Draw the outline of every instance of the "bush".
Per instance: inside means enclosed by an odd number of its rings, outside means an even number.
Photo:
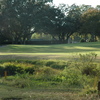
[[[90,64],[87,66],[82,68],[82,74],[94,76],[97,76],[98,75],[100,70],[97,69],[97,65],[95,64]]]
[[[59,61],[60,62],[56,61],[46,61],[48,62],[44,65],[51,67],[55,69],[64,69],[66,67],[66,63],[62,61],[63,62]]]
[[[29,73],[25,73],[21,74],[17,73],[15,76],[15,78],[12,84],[13,86],[21,88],[30,87],[32,82],[30,79],[30,77]]]
[[[4,76],[4,67],[0,66],[0,76]]]
[[[94,76],[99,74],[100,70],[100,69],[97,69],[98,63],[95,63],[95,61],[97,56],[98,55],[94,53],[91,53],[87,54],[82,54],[84,55],[80,54],[79,61],[79,65],[82,72],[82,74],[84,74]]]
[[[86,40],[85,39],[81,39],[80,42],[86,42]]]
[[[45,81],[50,80],[48,81],[53,80],[54,80],[56,76],[57,74],[58,76],[59,70],[54,69],[50,67],[42,67],[44,68],[40,68],[36,73],[35,78],[39,80],[44,80]]]
[[[98,90],[95,88],[88,86],[87,86],[83,89],[82,93],[85,95],[90,94],[98,93]]]
[[[36,70],[35,69],[32,64],[21,63],[13,62],[6,62],[2,64],[3,70],[3,74],[5,70],[6,72],[7,70],[8,75],[15,75],[17,73],[24,74],[22,73],[28,72],[30,74],[34,74],[32,73]]]
[[[52,65],[57,63],[54,61],[48,61],[46,64],[46,66],[51,66]]]
[[[67,69],[65,66],[65,68],[61,74],[60,76],[62,79],[62,81],[66,82],[67,85],[76,86],[82,86],[83,85],[83,81],[82,77],[83,77],[80,71],[75,69],[76,68]]]

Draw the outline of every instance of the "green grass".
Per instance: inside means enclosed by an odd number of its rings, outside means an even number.
[[[17,63],[24,64],[24,61],[26,61],[26,63],[32,63],[34,66],[36,63],[36,67],[38,67],[38,69],[36,69],[36,73],[35,73],[32,75],[31,75],[27,73],[21,74],[17,74],[14,76],[0,77],[0,100],[23,100],[100,100],[97,91],[96,86],[96,84],[94,88],[94,80],[95,80],[93,76],[92,77],[84,76],[81,72],[80,74],[79,66],[81,67],[81,64],[75,61],[70,62],[59,60],[52,60],[53,59],[49,60],[15,60],[15,64],[17,67]],[[95,64],[98,66],[95,68],[99,68],[100,62],[99,63],[94,61],[94,58],[93,61],[86,58],[89,56],[84,56],[85,58],[86,63],[83,64],[84,58],[82,62],[81,62],[83,66],[82,67],[87,66],[87,67],[92,65],[91,64]],[[6,53],[7,49],[5,50],[6,49],[2,50],[4,51],[5,55],[1,55],[3,58],[4,59],[5,57],[9,57],[9,60],[11,60],[11,57],[13,58],[18,56],[19,59],[20,57],[20,53],[16,53],[16,55],[14,56],[12,52],[12,56],[8,53]],[[43,58],[44,56],[43,54],[45,54],[45,56],[45,57],[50,56],[46,53],[41,53],[39,54],[37,53],[32,53],[33,55],[31,57],[36,56],[35,57],[39,58],[40,54],[42,55]],[[70,46],[69,48],[73,48],[70,45],[73,45],[74,46],[79,44],[69,44],[67,45],[48,45],[51,46],[56,46],[54,47],[61,46],[64,48],[64,47],[69,45]],[[7,45],[9,46],[2,47],[0,48],[7,48],[9,47],[9,49],[14,46],[14,45]],[[23,47],[27,49],[28,46],[30,47],[31,45],[22,45],[23,50]],[[64,66],[63,69],[59,69],[62,65],[62,64],[66,65],[66,69]],[[29,54],[27,52],[26,57],[27,59],[30,58]],[[58,54],[59,53],[50,53],[54,56]],[[1,65],[5,65],[2,63],[4,63],[3,60],[0,60],[1,61]],[[21,45],[15,45],[18,48],[21,46]],[[24,52],[21,56],[25,57],[24,56],[25,53]],[[92,70],[98,72],[99,69],[95,69],[97,70]],[[33,45],[32,48],[35,49],[35,45]],[[16,49],[13,49],[14,52],[17,52]],[[64,56],[66,55],[63,55],[68,53],[63,53],[62,57],[63,56]],[[58,68],[56,69],[55,70],[55,65]],[[97,46],[93,48],[100,48],[98,47]],[[78,46],[76,46],[79,48],[82,48]],[[86,48],[86,45],[83,47]],[[25,50],[26,52],[29,50]],[[97,84],[97,80],[95,83]],[[72,54],[74,54],[73,51]],[[54,78],[52,76],[53,74]],[[86,43],[81,43],[84,44]],[[94,43],[97,44],[99,43]],[[91,47],[92,48],[93,44]],[[31,52],[30,49],[29,51]],[[86,52],[81,52],[84,53]],[[93,54],[92,56],[94,57]],[[65,79],[66,76],[66,81]],[[75,82],[77,81],[78,83]],[[76,83],[77,85],[74,84]],[[95,91],[96,89],[96,92],[93,91]],[[90,48],[89,46],[88,48]],[[91,63],[89,62],[91,61]],[[12,63],[11,61],[10,63]],[[87,64],[88,62],[88,66]],[[51,66],[52,64],[53,66]],[[42,47],[41,48],[42,50]],[[6,55],[7,54],[9,55]],[[28,55],[28,58],[27,57]],[[6,61],[5,62],[6,64]],[[57,66],[58,65],[60,66]],[[54,67],[54,70],[53,68]],[[62,77],[61,76],[62,74]],[[61,80],[62,79],[62,82]]]
[[[100,56],[100,42],[88,42],[90,43],[85,43],[69,44],[65,44],[49,45],[9,45],[0,47],[0,53],[1,59],[6,58],[10,59],[9,58],[9,57],[13,59],[14,58],[22,58],[20,59],[29,58],[31,59],[38,58],[36,59],[41,58],[47,59],[46,58],[50,59],[55,58],[55,59],[58,58],[62,58],[71,56],[81,53],[81,54],[84,53],[88,53],[93,52],[97,54],[99,58]]]
[[[67,96],[72,96],[71,98],[73,98],[72,94],[73,96],[74,92],[73,95],[70,91],[68,94],[68,90],[67,92],[65,91],[58,90],[60,89],[53,91],[55,90],[49,89],[19,89],[12,87],[8,88],[10,87],[6,86],[1,85],[0,88],[1,92],[0,90],[0,100],[1,100],[5,98],[24,98],[21,100],[52,100],[50,99],[55,100],[66,100],[64,99],[69,100],[71,99],[66,99],[69,97]],[[8,99],[5,99],[5,100],[9,100]],[[9,99],[10,100],[11,100],[13,99]]]
[[[97,94],[86,95],[82,95],[79,93],[80,91],[74,88],[73,90],[71,87],[71,90],[67,88],[61,89],[37,89],[31,88],[21,89],[7,86],[3,85],[0,85],[0,100],[100,100],[100,99]]]
[[[100,52],[99,49],[100,51],[100,42],[95,42],[91,43],[84,43],[70,44],[65,44],[51,45],[8,45],[0,48],[0,53],[20,53],[18,54],[22,53],[20,54],[27,53],[25,54],[35,53],[39,53],[41,54],[48,53],[52,54],[50,53],[54,54],[53,53],[55,54],[62,53],[60,54],[65,53],[79,53],[83,52],[81,53],[90,52]]]

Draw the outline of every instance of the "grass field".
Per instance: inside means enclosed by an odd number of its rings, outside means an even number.
[[[80,67],[76,65],[79,63],[77,62],[76,64],[72,59],[75,58],[80,55],[77,54],[95,53],[99,56],[97,56],[98,61],[100,60],[100,42],[93,42],[89,43],[83,43],[71,44],[67,44],[47,45],[8,45],[0,46],[0,62],[1,60],[0,66],[4,67],[4,65],[7,66],[7,63],[3,64],[2,61],[10,60],[14,61],[12,60],[18,61],[15,59],[19,59],[21,61],[20,59],[28,59],[24,61],[28,61],[35,60],[37,61],[38,68],[39,66],[41,70],[39,72],[41,73],[35,75],[38,75],[37,79],[39,78],[39,79],[42,79],[42,77],[41,71],[42,73],[43,69],[42,67],[46,68],[46,62],[48,62],[47,68],[50,63],[52,63],[52,67],[55,67],[56,65],[57,69],[56,70],[52,68],[49,65],[49,73],[51,68],[51,72],[54,72],[58,75],[57,73],[63,72],[64,75],[66,75],[66,73],[62,71],[65,69],[61,69],[57,68],[60,66],[60,68],[63,60],[64,60],[64,64],[67,64],[67,60],[66,62],[65,60],[71,59],[72,61],[74,63],[68,63],[69,66],[65,65],[68,67],[68,70],[66,70],[70,78],[69,82],[73,81],[76,78],[75,82],[77,81],[77,77],[76,75],[78,75],[79,70],[76,67]],[[45,81],[42,80],[35,80],[34,73],[32,77],[29,74],[28,78],[26,73],[24,77],[22,73],[22,76],[16,77],[16,75],[11,76],[7,76],[7,78],[3,77],[0,77],[0,100],[100,100],[100,98],[97,93],[97,89],[95,93],[89,94],[87,94],[83,91],[84,89],[82,86],[74,86],[72,85],[71,87],[67,85],[68,83],[68,79],[67,81],[57,82],[59,81],[49,80],[49,79]],[[93,76],[92,77],[84,76],[83,81],[80,73],[78,78],[81,80],[79,81],[80,83],[82,79],[82,84],[87,83],[85,84],[87,87],[85,89],[88,91],[91,93],[91,86],[93,87],[95,82],[93,81],[95,80]],[[96,62],[95,63],[91,61],[91,62],[87,63],[91,66],[91,63],[98,65],[97,68],[99,68],[100,63],[100,62]],[[44,80],[46,76],[47,79],[47,74],[48,76],[49,74],[47,69],[47,73],[44,69],[45,75]],[[16,61],[14,66],[16,66],[19,64]],[[27,63],[20,63],[20,65],[25,64]],[[25,89],[24,87],[23,89],[23,85],[26,85]],[[63,79],[64,81],[64,77],[60,77]],[[86,64],[85,62],[86,66],[90,66]],[[38,60],[38,59],[42,59],[43,60]],[[41,77],[41,78],[40,78],[39,77],[40,74]],[[89,85],[90,86],[89,89],[88,88]],[[86,62],[88,62],[87,59]],[[12,65],[12,63],[9,64]],[[73,75],[75,76],[75,77],[73,77]],[[94,88],[93,92],[95,90]],[[100,71],[99,69],[97,70]],[[26,86],[28,85],[29,87]],[[42,64],[43,62],[43,66]],[[71,71],[71,75],[70,73]]]
[[[11,88],[7,87],[3,88],[3,90],[0,86],[1,89],[0,94],[0,100],[100,100],[98,96],[96,95],[86,96],[82,96],[77,94],[77,91],[75,92],[76,91],[72,92],[74,91],[70,92],[69,90],[69,92],[65,90],[66,91],[61,90],[57,89],[59,90],[47,89],[48,90],[44,89],[20,89],[9,87]],[[6,91],[5,93],[3,92]]]
[[[65,90],[66,91],[61,90],[57,89],[59,90],[47,89],[48,90],[44,89],[36,89],[38,90],[34,89],[20,89],[9,87],[11,88],[7,87],[3,88],[3,90],[0,86],[1,89],[0,94],[0,100],[100,100],[99,97],[96,96],[98,95],[84,96],[77,95],[77,90],[75,94],[75,92],[69,92]],[[3,92],[6,91],[5,93]]]
[[[68,58],[73,56],[73,55],[77,56],[76,55],[81,53],[81,54],[85,53],[89,53],[93,52],[97,54],[99,59],[100,55],[100,42],[91,42],[89,43],[85,43],[69,44],[65,44],[49,45],[11,45],[1,46],[0,49],[0,53],[1,59],[9,59],[10,56],[10,59],[26,59],[24,58],[29,59],[63,59],[67,57],[68,57]]]

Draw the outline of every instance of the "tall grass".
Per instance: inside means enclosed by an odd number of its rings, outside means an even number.
[[[77,59],[75,57],[75,60],[63,61],[59,60],[19,60],[1,61],[0,65],[0,69],[1,71],[6,69],[6,70],[11,73],[5,78],[6,77],[1,77],[0,82],[0,84],[8,86],[15,88],[15,87],[21,89],[31,89],[29,93],[28,92],[24,92],[26,93],[26,97],[29,98],[33,99],[38,100],[42,98],[44,100],[50,100],[51,98],[55,100],[61,100],[59,99],[65,100],[63,99],[73,100],[77,98],[77,100],[99,100],[98,98],[98,94],[97,85],[99,80],[98,79],[100,75],[100,62],[96,62],[97,54],[93,53],[88,53],[90,54],[80,54]],[[35,92],[32,92],[32,89],[36,91],[37,89],[38,93],[36,95]],[[41,94],[41,90],[44,90],[43,94],[42,92]],[[55,91],[56,91],[55,96],[53,94],[54,92]],[[51,94],[47,95],[48,93],[52,93]],[[25,95],[24,94],[24,97],[22,96],[24,99]],[[50,96],[52,95],[55,97]],[[62,94],[62,95],[60,94],[61,92]],[[65,96],[67,95],[68,97]],[[97,80],[96,78],[97,76]],[[75,92],[74,90],[75,88]]]

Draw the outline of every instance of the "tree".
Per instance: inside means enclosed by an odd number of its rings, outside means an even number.
[[[4,30],[4,25],[5,27],[4,23],[4,20],[2,12],[3,12],[4,6],[2,3],[4,1],[1,0],[0,3],[0,44],[1,44],[6,40],[6,36],[3,34]]]
[[[57,36],[59,37],[59,33],[58,35],[59,29],[60,29],[62,25],[62,21],[65,15],[62,13],[60,9],[56,8],[53,6],[46,5],[41,11],[41,13],[40,11],[36,17],[36,19],[37,19],[35,23],[36,23],[35,26],[36,31],[45,33],[46,34],[51,34],[54,39],[56,35]]]
[[[42,12],[43,13],[39,13],[36,17],[37,18],[36,22],[36,26],[38,26],[34,28],[38,28],[36,29],[41,31],[39,32],[43,32],[47,34],[47,33],[52,35],[53,38],[55,38],[55,36],[58,37],[59,41],[62,43],[66,43],[68,42],[68,38],[75,32],[77,31],[80,25],[80,13],[78,7],[79,6],[73,5],[67,8],[67,6],[65,5],[61,5],[58,7],[56,7],[52,6],[52,7],[48,5],[49,6],[45,6],[47,7],[41,10]]]
[[[80,15],[81,15],[80,11],[79,6],[78,6],[74,4],[70,6],[68,6],[64,5],[66,6],[62,5],[64,6],[60,5],[61,6],[63,6],[58,8],[61,8],[62,13],[63,11],[64,16],[61,21],[61,25],[60,23],[58,30],[59,39],[62,41],[67,43],[70,36],[75,32],[77,32],[80,26]],[[63,8],[64,7],[64,10]]]
[[[82,14],[86,12],[88,10],[94,8],[90,5],[86,5],[82,4],[84,5],[79,6],[81,13]]]
[[[7,34],[7,37],[11,39],[10,40],[14,43],[25,43],[26,40],[30,39],[31,35],[35,32],[34,27],[35,23],[34,23],[36,19],[35,18],[37,17],[33,17],[38,14],[38,13],[42,8],[43,7],[44,7],[47,2],[51,2],[53,0],[4,0],[2,4],[3,6],[4,4],[4,9],[2,10],[3,22],[3,30],[2,32],[4,35]]]
[[[100,5],[97,5],[96,8],[98,10],[100,10]]]
[[[88,10],[84,13],[82,15],[82,22],[81,33],[88,34],[89,32],[92,36],[92,41],[96,41],[96,36],[100,36],[100,27],[99,29],[100,25],[100,11],[96,9],[90,9]],[[99,33],[99,34],[98,35],[98,33]]]
[[[68,12],[67,15],[68,13],[67,18],[69,22],[69,27],[67,27],[68,30],[66,36],[67,34],[67,41],[68,39],[73,33],[78,32],[81,25],[80,21],[81,13],[79,6],[78,6],[74,4],[72,5],[68,8]],[[67,22],[66,21],[66,23],[67,23]]]

